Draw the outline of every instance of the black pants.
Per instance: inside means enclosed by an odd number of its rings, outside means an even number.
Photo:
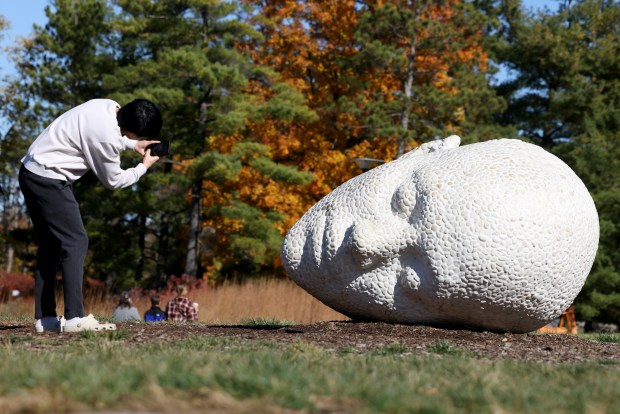
[[[22,166],[19,172],[19,182],[34,228],[38,246],[35,274],[35,319],[50,316],[56,316],[56,304],[55,289],[57,264],[61,263],[65,310],[64,315],[67,319],[84,316],[82,287],[83,283],[83,267],[88,247],[88,238],[81,217],[78,204],[74,196],[71,185],[64,181],[41,177],[29,171]]]

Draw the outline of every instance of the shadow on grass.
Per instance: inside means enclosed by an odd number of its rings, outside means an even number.
[[[0,326],[0,331],[9,330],[19,329],[23,328],[23,326],[17,325],[3,325],[5,326]]]

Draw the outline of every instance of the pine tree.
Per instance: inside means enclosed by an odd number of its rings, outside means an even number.
[[[17,76],[4,80],[3,92],[0,97],[0,109],[10,125],[2,140],[3,180],[8,184],[11,206],[10,211],[17,211],[10,220],[18,228],[14,230],[14,242],[23,244],[18,258],[27,266],[32,265],[33,257],[23,245],[35,242],[32,234],[18,230],[27,227],[28,221],[23,204],[18,206],[19,200],[16,179],[21,159],[32,141],[54,117],[71,107],[101,94],[101,75],[110,69],[114,62],[103,46],[109,31],[106,25],[109,8],[104,0],[89,0],[78,2],[67,0],[56,0],[46,7],[48,22],[45,27],[35,26],[33,38],[22,40],[12,51],[16,64]],[[76,192],[81,192],[78,184]]]
[[[0,205],[1,212],[0,227],[0,246],[1,250],[4,254],[0,258],[0,262],[4,271],[9,272],[13,271],[13,266],[15,254],[14,244],[11,239],[11,234],[16,228],[21,215],[17,198],[17,183],[12,173],[14,169],[14,165],[11,161],[13,149],[13,143],[9,140],[6,135],[0,141],[0,195],[2,202]],[[5,29],[11,24],[0,14],[0,40],[3,38]]]
[[[240,154],[243,143],[253,138],[243,133],[250,119],[284,119],[311,115],[300,103],[296,92],[285,84],[279,83],[271,71],[252,62],[240,45],[258,38],[258,33],[243,20],[252,11],[233,2],[208,0],[153,2],[152,1],[116,1],[122,12],[117,23],[120,35],[119,46],[121,66],[114,74],[104,79],[104,86],[121,101],[137,96],[147,97],[158,103],[166,114],[165,137],[173,139],[174,160],[159,167],[160,174],[150,182],[145,180],[143,191],[167,193],[158,189],[173,181],[176,185],[171,194],[177,198],[187,190],[189,197],[188,220],[184,222],[173,211],[151,210],[161,225],[159,233],[187,233],[186,256],[174,264],[177,269],[184,260],[184,273],[194,275],[202,273],[201,265],[214,269],[225,269],[239,263],[242,255],[246,273],[256,271],[261,265],[271,263],[279,254],[271,247],[268,256],[256,253],[263,242],[261,232],[251,231],[252,223],[270,221],[272,229],[277,229],[278,217],[266,208],[258,208],[239,199],[238,191],[243,180],[244,171],[249,170],[259,178],[285,181],[295,176],[307,181],[308,176],[290,170],[290,176],[281,175],[282,168],[271,161],[267,151],[245,157]],[[267,89],[269,93],[258,98],[254,92],[259,87]],[[225,227],[230,220],[240,222],[234,229]],[[238,236],[224,233],[232,230],[240,232]],[[244,208],[245,214],[239,215],[239,208]],[[171,268],[159,268],[168,273]],[[215,270],[211,276],[217,277]]]
[[[489,86],[486,77],[488,69],[488,58],[483,48],[482,35],[487,22],[486,15],[476,10],[470,2],[452,1],[397,1],[364,2],[356,35],[361,52],[356,63],[359,70],[365,69],[376,73],[378,78],[391,81],[393,85],[391,90],[375,90],[361,110],[368,114],[371,127],[369,131],[379,136],[397,138],[397,156],[402,154],[409,147],[453,133],[461,133],[466,141],[472,140],[496,138],[487,131],[493,121],[492,116],[501,110],[503,103]]]

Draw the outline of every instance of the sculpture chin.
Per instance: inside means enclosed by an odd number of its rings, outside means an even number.
[[[346,182],[312,207],[286,234],[281,255],[286,271],[295,282],[329,306],[355,319],[527,333],[553,320],[569,307],[581,289],[591,268],[598,245],[599,229],[597,212],[587,189],[570,168],[556,157],[537,146],[514,140],[502,139],[459,147],[460,138],[454,136],[425,144],[403,157],[369,171]]]

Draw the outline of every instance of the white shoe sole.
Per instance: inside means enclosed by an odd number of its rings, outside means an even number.
[[[111,331],[116,330],[116,325],[112,323],[99,323],[91,314],[84,318],[82,318],[81,322],[75,325],[70,325],[64,324],[64,332],[71,332],[96,331],[94,332],[103,331]]]

